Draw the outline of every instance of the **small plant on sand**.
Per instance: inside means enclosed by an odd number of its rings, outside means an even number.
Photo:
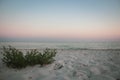
[[[51,49],[47,48],[42,52],[44,53],[39,53],[37,57],[38,57],[38,62],[41,66],[52,63],[54,60],[54,58],[57,52],[56,53],[56,49]]]
[[[45,48],[47,49],[43,50],[43,53],[40,52],[35,49],[31,50],[26,52],[26,54],[23,54],[23,52],[18,50],[19,49],[17,49],[13,47],[9,46],[8,48],[4,47],[3,48],[3,56],[2,60],[8,67],[17,68],[23,68],[29,65],[32,66],[38,64],[42,65],[41,66],[52,63],[54,60],[54,58],[57,52],[56,53],[56,49],[51,49]]]
[[[9,46],[8,48],[4,47],[3,48],[3,56],[2,61],[9,67],[17,68],[21,68],[26,67],[27,64],[26,64],[24,56],[22,52],[18,50],[13,47]]]
[[[37,57],[39,52],[35,49],[34,49],[30,51],[27,51],[26,55],[25,56],[25,60],[28,65],[32,66],[38,64],[38,57]]]
[[[52,63],[54,60],[54,58],[57,52],[56,53],[56,49],[51,49],[46,48],[44,51],[43,49],[43,53],[40,52],[35,49],[32,50],[27,52],[25,56],[25,61],[26,59],[27,64],[32,66],[36,64],[40,64],[41,66]]]

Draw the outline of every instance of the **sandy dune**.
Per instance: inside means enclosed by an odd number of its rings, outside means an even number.
[[[14,69],[10,69],[3,65],[1,61],[0,62],[0,80],[120,80],[120,50],[58,50],[58,52],[55,58],[56,61],[52,64],[44,66],[45,67],[40,67],[40,65],[37,65],[33,67],[27,67],[24,69],[18,70]],[[1,58],[2,56],[2,55],[0,56]]]

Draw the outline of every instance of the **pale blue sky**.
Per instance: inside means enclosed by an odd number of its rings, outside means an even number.
[[[120,8],[120,0],[0,0],[0,19],[1,23],[0,28],[0,36],[3,37],[44,37],[63,38],[74,38],[78,39],[85,38],[104,38],[119,38],[120,34]]]

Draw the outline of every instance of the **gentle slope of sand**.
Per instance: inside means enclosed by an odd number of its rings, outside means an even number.
[[[19,70],[15,69],[10,69],[3,65],[1,59],[0,62],[0,80],[120,80],[120,50],[58,50],[58,52],[55,58],[56,61],[52,64],[41,67],[38,65],[31,67],[27,67],[24,69]],[[0,55],[0,59],[2,57],[1,53]]]

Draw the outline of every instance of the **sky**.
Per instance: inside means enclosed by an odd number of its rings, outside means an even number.
[[[59,39],[78,39],[76,40],[85,39],[120,39],[120,0],[0,0],[0,37],[4,37],[23,38],[45,38],[50,39],[48,38]]]

